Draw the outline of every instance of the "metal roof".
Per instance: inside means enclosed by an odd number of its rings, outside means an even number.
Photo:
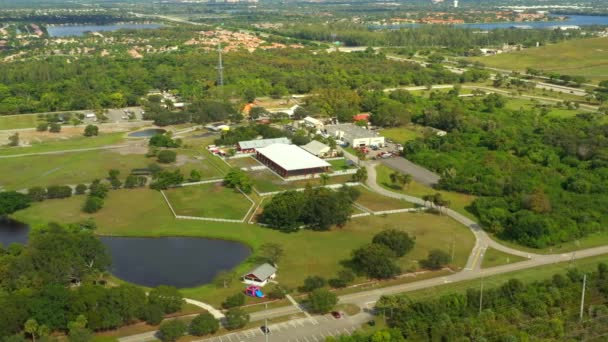
[[[323,160],[311,154],[299,147],[294,145],[278,144],[274,144],[263,148],[257,149],[257,152],[263,155],[285,170],[290,171],[317,168],[329,167],[331,165]]]
[[[329,151],[330,147],[316,140],[313,140],[307,144],[303,146],[301,146],[301,148],[312,154],[316,156],[320,154],[325,153]]]
[[[380,135],[376,132],[348,123],[349,124],[344,124],[330,125],[325,127],[326,131],[330,134],[335,136],[341,134],[350,139],[358,139],[365,138],[380,137]]]
[[[282,138],[263,139],[244,141],[240,141],[238,144],[241,149],[256,149],[263,148],[269,146],[273,144],[291,144],[291,141],[285,137],[280,137]]]
[[[271,276],[276,273],[277,269],[271,265],[267,263],[265,263],[257,267],[243,276],[244,277],[250,274],[254,276],[258,279],[262,281],[266,280]]]

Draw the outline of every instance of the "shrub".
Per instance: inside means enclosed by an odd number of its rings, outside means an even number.
[[[337,296],[333,293],[326,289],[316,289],[310,294],[308,298],[311,310],[316,313],[324,314],[332,310],[338,301]]]
[[[50,125],[46,122],[45,122],[37,125],[36,130],[40,132],[44,132],[48,130],[49,126]]]
[[[159,328],[159,334],[161,341],[166,342],[173,342],[181,337],[186,333],[187,329],[186,323],[185,322],[175,319],[162,323]]]
[[[443,251],[435,249],[431,251],[426,259],[421,261],[421,265],[426,268],[433,269],[439,269],[448,264],[451,259],[450,255]]]
[[[353,251],[353,264],[356,270],[365,274],[369,277],[372,278],[384,279],[393,277],[399,273],[400,269],[394,262],[395,255],[394,252],[384,245],[376,244],[371,243]]]
[[[229,297],[222,303],[222,308],[223,306],[226,310],[227,309],[244,305],[245,301],[245,296],[244,294],[240,292],[236,294]]]
[[[249,176],[243,171],[237,168],[232,168],[226,175],[224,178],[224,186],[231,188],[238,188],[245,193],[251,193],[252,189],[252,182]]]
[[[147,304],[144,308],[142,314],[141,319],[145,321],[148,324],[152,325],[156,325],[160,324],[163,318],[164,313],[162,307],[158,304]]]
[[[87,186],[84,184],[78,184],[75,189],[75,193],[79,195],[81,195],[85,193],[87,189]]]
[[[393,229],[389,229],[376,234],[373,238],[372,242],[378,244],[384,245],[393,251],[397,257],[401,257],[407,253],[413,248],[415,243],[415,239],[411,238],[406,232],[400,231]]]
[[[212,314],[208,313],[203,313],[195,317],[190,323],[188,331],[191,335],[200,336],[216,333],[219,328],[219,322]]]
[[[226,315],[226,328],[230,330],[237,329],[244,327],[249,321],[250,317],[246,312],[239,308],[232,308],[227,311],[225,317]]]
[[[84,136],[89,137],[93,136],[97,136],[99,133],[99,129],[97,126],[93,125],[87,125],[85,128],[84,132]]]
[[[104,204],[104,200],[101,198],[96,196],[88,195],[82,210],[87,213],[94,213],[102,209]]]
[[[49,126],[49,132],[55,133],[59,133],[61,130],[61,125],[57,123],[51,123]]]
[[[169,164],[167,163],[172,163],[176,161],[177,154],[173,151],[167,150],[163,150],[158,153],[157,160],[160,163]]]
[[[268,297],[271,299],[281,299],[285,298],[288,292],[287,289],[279,285],[275,285],[268,293]]]
[[[37,186],[39,187],[33,187],[29,189],[28,190],[28,197],[31,201],[38,202],[45,200],[47,195],[47,191],[45,188],[41,187]]]
[[[89,195],[101,198],[105,198],[107,195],[108,190],[109,192],[109,187],[105,184],[102,183],[98,180],[94,180],[92,184],[89,187]]]
[[[326,285],[327,281],[323,278],[319,276],[310,276],[305,279],[304,284],[301,288],[301,290],[307,292],[311,292],[315,290],[323,287]]]
[[[160,305],[164,313],[173,313],[178,311],[182,308],[183,301],[181,293],[174,287],[170,286],[161,285],[151,290],[148,296],[149,303]]]
[[[47,188],[47,198],[51,199],[60,198],[64,198],[71,197],[72,193],[73,192],[71,187],[67,186],[50,186],[48,187]]]

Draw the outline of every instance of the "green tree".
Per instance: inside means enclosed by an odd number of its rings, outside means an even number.
[[[198,336],[202,336],[210,334],[213,334],[219,330],[219,322],[212,314],[208,313],[203,313],[195,317],[191,322],[189,326],[188,332],[192,335]]]
[[[99,130],[98,126],[94,125],[87,125],[84,130],[84,136],[89,137],[96,136],[99,134]]]
[[[75,188],[75,193],[79,195],[80,195],[84,194],[87,190],[87,186],[84,184],[78,184]]]
[[[449,254],[440,250],[436,249],[429,252],[427,259],[421,261],[421,265],[426,268],[433,269],[440,269],[446,265],[450,262],[451,258]]]
[[[77,317],[75,321],[68,322],[68,328],[69,334],[68,334],[70,342],[86,342],[91,341],[93,337],[93,333],[87,328],[87,318],[82,314]]]
[[[55,133],[59,133],[61,130],[61,125],[58,123],[51,123],[49,126],[49,132]]]
[[[216,287],[219,288],[228,288],[231,284],[235,277],[235,274],[231,272],[225,271],[221,271],[214,279],[213,281]]]
[[[225,301],[222,303],[222,307],[226,309],[228,309],[241,306],[245,304],[245,296],[243,293],[239,292],[234,295],[227,297]]]
[[[320,181],[322,186],[324,186],[328,184],[330,177],[328,174],[324,173],[323,172],[320,176]]]
[[[263,258],[268,262],[276,266],[278,262],[283,255],[284,254],[284,250],[282,246],[276,243],[267,242],[263,244],[259,247],[260,255]]]
[[[164,312],[162,306],[158,304],[147,304],[142,311],[141,317],[147,324],[152,325],[157,325],[161,323],[163,319]]]
[[[391,183],[395,184],[397,186],[401,189],[402,189],[411,183],[412,179],[412,176],[408,174],[401,173],[401,172],[396,171],[392,173],[391,172],[390,177]]]
[[[87,213],[95,213],[102,209],[104,205],[104,199],[96,196],[89,195],[85,201],[84,206],[83,204],[82,211],[83,211]]]
[[[173,342],[177,340],[183,336],[187,331],[187,325],[182,321],[177,319],[173,319],[162,323],[159,328],[159,333],[161,341],[166,342]]]
[[[170,187],[175,186],[180,184],[184,181],[184,177],[179,169],[173,171],[163,170],[154,175],[153,181],[150,185],[150,189],[160,190],[164,190]]]
[[[125,188],[134,188],[138,186],[138,180],[137,176],[131,174],[126,177],[124,185]]]
[[[189,181],[192,182],[196,182],[200,181],[202,177],[200,171],[195,169],[192,169],[190,173]]]
[[[9,146],[14,147],[19,146],[20,139],[19,134],[20,133],[15,133],[11,135],[10,135],[8,139],[9,139]]]
[[[47,190],[45,188],[38,186],[27,189],[29,190],[28,191],[28,197],[31,201],[36,202],[40,202],[46,199],[47,194]]]
[[[49,123],[47,122],[42,122],[44,123],[40,123],[36,126],[36,130],[40,132],[46,132],[49,128]]]
[[[151,290],[148,296],[149,303],[153,304],[157,304],[161,306],[163,310],[163,312],[167,314],[176,312],[180,310],[182,306],[183,302],[182,296],[180,292],[174,287],[170,286],[161,285]]]
[[[226,328],[230,330],[238,329],[243,327],[249,322],[250,316],[246,312],[239,308],[231,308],[225,313],[226,319]]]
[[[327,283],[326,279],[322,277],[318,276],[309,276],[304,280],[304,284],[301,288],[301,290],[307,292],[311,292],[317,289],[324,287]]]
[[[332,292],[324,288],[314,290],[309,296],[308,299],[311,310],[313,312],[321,314],[324,314],[332,310],[338,302],[337,296]]]
[[[376,244],[384,245],[393,251],[398,258],[403,256],[413,249],[415,243],[415,239],[411,237],[405,232],[393,229],[390,229],[382,231],[374,236],[372,242]]]
[[[382,279],[392,278],[400,273],[400,268],[394,263],[395,256],[394,252],[389,248],[383,245],[372,243],[373,244],[368,244],[353,251],[353,257],[352,262],[356,270],[367,275],[368,277]]]
[[[352,176],[353,181],[357,182],[364,183],[367,181],[368,177],[367,168],[363,167],[362,167],[358,169],[357,169],[356,173]]]
[[[233,168],[224,176],[224,186],[231,188],[238,188],[245,193],[251,193],[253,185],[251,178],[245,172],[238,168]]]
[[[176,161],[177,156],[176,152],[169,150],[163,150],[158,153],[157,160],[160,163],[166,164],[173,163]]]
[[[38,323],[35,319],[29,319],[25,322],[24,327],[24,331],[31,336],[33,341],[35,342],[36,341],[36,337],[39,336],[39,327],[40,327]]]
[[[6,192],[0,192],[0,216],[3,216],[11,214],[19,210],[27,208],[30,204],[30,200],[27,195],[12,191]]]

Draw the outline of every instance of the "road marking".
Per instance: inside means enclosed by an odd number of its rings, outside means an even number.
[[[317,342],[319,341],[315,335],[313,335],[312,338]]]
[[[320,331],[321,332],[319,332],[325,341],[326,337],[323,333],[323,332]]]
[[[335,337],[330,331],[326,332],[333,337]]]
[[[302,337],[307,341],[305,342],[310,342],[306,336]]]
[[[344,327],[344,331],[349,335],[351,335],[350,331],[345,328]]]

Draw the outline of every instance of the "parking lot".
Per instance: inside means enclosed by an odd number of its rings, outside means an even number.
[[[295,342],[320,342],[325,341],[328,336],[337,337],[341,335],[350,335],[363,324],[372,319],[372,315],[365,313],[361,313],[354,316],[348,316],[338,319],[335,318],[330,315],[319,316],[315,316],[311,318],[305,318],[279,323],[269,325],[270,332],[268,335],[268,341]],[[198,342],[259,342],[265,341],[266,337],[259,326],[248,330],[200,340]]]

